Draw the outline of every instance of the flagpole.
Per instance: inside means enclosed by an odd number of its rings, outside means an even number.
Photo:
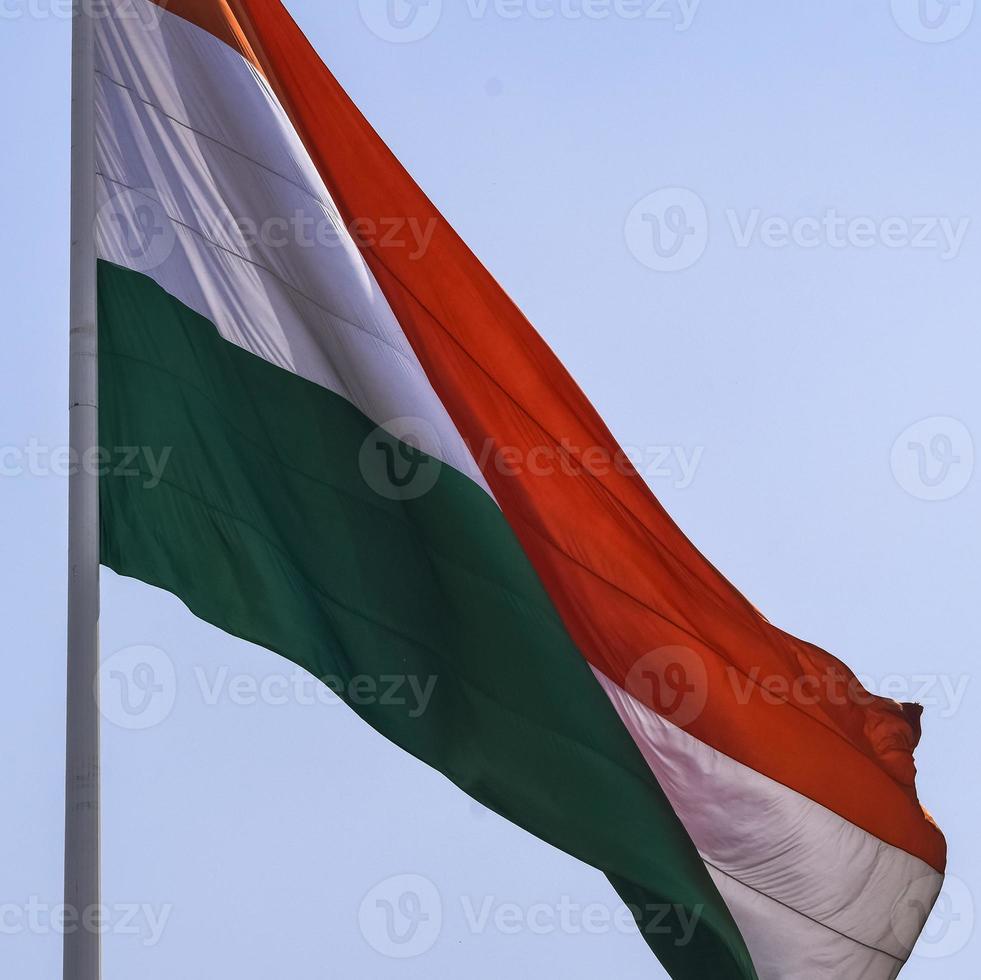
[[[95,76],[94,25],[90,0],[74,0],[72,40],[70,324],[69,422],[73,465],[69,483],[66,801],[65,844],[65,902],[67,914],[64,942],[64,980],[101,980],[101,930],[97,918],[100,902],[100,727],[97,688],[99,661],[99,490],[95,450],[98,445],[98,375],[95,225]]]

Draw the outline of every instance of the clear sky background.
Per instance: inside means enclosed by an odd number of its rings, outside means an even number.
[[[393,149],[558,352],[624,444],[644,455],[653,488],[693,540],[776,624],[836,652],[881,693],[926,704],[918,787],[950,839],[952,880],[905,977],[976,980],[981,966],[979,797],[981,604],[978,600],[981,486],[972,451],[981,434],[979,83],[981,16],[972,22],[973,0],[948,8],[933,0],[848,0],[687,4],[594,0],[587,18],[581,1],[430,0],[403,29],[385,19],[383,2],[292,0],[291,9],[325,59]],[[149,657],[166,687],[148,714],[126,714],[117,675],[107,679],[104,737],[105,901],[114,911],[105,946],[107,980],[501,977],[656,978],[664,975],[640,939],[610,921],[616,898],[602,876],[510,826],[372,733],[340,704],[315,703],[286,662],[195,621],[175,599],[106,573],[103,584],[103,651],[123,675]],[[66,481],[50,451],[66,444],[70,24],[62,0],[0,0],[3,354],[0,358],[0,650],[0,975],[21,980],[59,976],[63,782]],[[383,913],[389,900],[397,933],[390,943]],[[639,6],[668,19],[624,16]]]

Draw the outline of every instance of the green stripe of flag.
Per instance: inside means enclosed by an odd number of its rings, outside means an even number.
[[[99,271],[101,444],[108,447],[150,447],[158,460],[168,451],[162,481],[108,473],[101,485],[103,562],[114,570],[175,593],[199,617],[230,633],[269,648],[331,683],[369,725],[446,776],[480,802],[550,843],[606,872],[627,902],[647,907],[645,938],[675,978],[754,978],[755,974],[741,937],[699,856],[629,735],[571,640],[504,517],[487,493],[454,469],[417,453],[383,432],[345,399],[224,341],[211,323],[175,300],[147,277],[102,262]],[[419,700],[352,697],[354,678],[410,677],[432,696],[423,712]],[[686,943],[685,926],[694,916],[698,926]],[[664,905],[686,910],[660,917]]]

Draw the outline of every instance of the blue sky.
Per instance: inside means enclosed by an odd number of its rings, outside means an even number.
[[[559,353],[623,443],[640,455],[655,491],[693,540],[776,624],[836,652],[878,692],[926,704],[919,790],[951,841],[951,882],[905,977],[977,978],[981,951],[975,927],[981,884],[977,768],[981,607],[977,600],[981,490],[973,453],[981,432],[978,313],[981,308],[981,199],[976,98],[981,37],[971,1],[897,0],[720,4],[717,0],[446,0],[386,15],[385,2],[289,4],[319,51],[397,154]],[[618,926],[615,899],[602,877],[504,823],[366,729],[343,706],[323,700],[282,661],[195,621],[176,600],[106,573],[103,585],[103,650],[120,675],[149,660],[166,688],[148,715],[127,715],[117,686],[108,692],[105,731],[105,900],[115,916],[106,943],[106,979],[234,976],[240,980],[467,976],[662,977],[642,942]],[[0,609],[6,661],[0,708],[4,802],[0,822],[0,975],[51,977],[59,971],[64,690],[65,483],[57,455],[66,442],[69,23],[62,0],[1,0],[0,39],[5,145],[0,161],[5,219],[0,241],[5,320],[0,423]],[[377,914],[384,904],[412,941],[394,944]]]

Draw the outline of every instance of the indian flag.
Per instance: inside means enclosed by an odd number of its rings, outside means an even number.
[[[564,367],[364,120],[278,0],[108,0],[95,28],[101,445],[150,447],[167,464],[159,481],[110,476],[101,480],[101,556],[105,566],[176,594],[199,617],[338,684],[367,723],[499,814],[606,874],[671,976],[696,980],[885,980],[899,974],[942,887],[945,840],[917,800],[912,753],[919,736],[919,709],[869,695],[840,660],[773,627],[676,528]],[[358,696],[352,678],[436,679],[426,711]]]

